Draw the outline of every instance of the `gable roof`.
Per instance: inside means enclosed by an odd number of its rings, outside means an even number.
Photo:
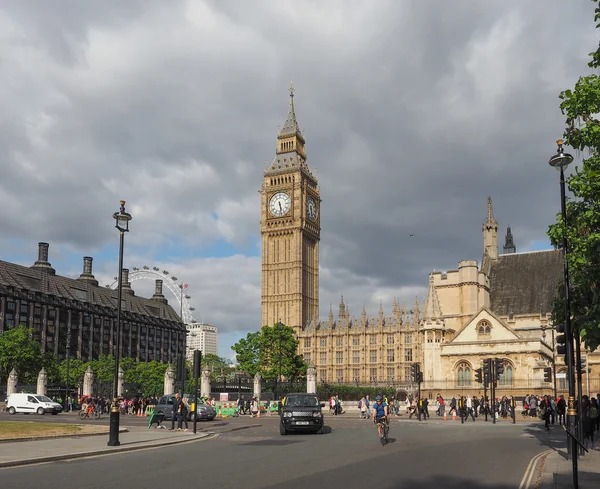
[[[502,329],[509,333],[506,338],[498,338],[498,333],[492,333],[492,337],[488,340],[481,340],[484,341],[492,341],[502,339],[519,339],[520,337],[514,330],[500,319],[487,307],[483,306],[479,310],[456,334],[452,340],[448,343],[460,343],[460,336],[466,331],[472,328],[474,330],[477,323],[483,319],[492,319],[500,325]],[[469,338],[468,342],[472,342],[473,340]],[[497,330],[497,328],[492,328],[492,331]],[[509,335],[512,338],[508,338]]]
[[[563,263],[562,250],[546,250],[542,251],[501,255],[492,262],[490,274],[490,308],[497,316],[506,316],[526,314],[544,314],[552,311],[552,302],[557,294],[557,288],[563,279]]]

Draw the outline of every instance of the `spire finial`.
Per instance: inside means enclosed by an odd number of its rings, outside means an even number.
[[[290,83],[290,89],[289,87],[290,98],[293,99],[294,95],[295,88],[294,90],[293,86],[293,82],[291,80]]]

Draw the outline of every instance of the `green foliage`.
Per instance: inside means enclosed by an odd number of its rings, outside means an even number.
[[[337,394],[342,401],[343,402],[354,401],[358,401],[364,396],[368,395],[372,403],[377,395],[387,396],[389,398],[396,393],[395,389],[386,387],[385,388],[344,385],[330,385],[326,384],[317,386],[317,393],[318,397],[322,402]]]
[[[259,371],[265,380],[272,380],[277,378],[279,372],[287,379],[293,380],[299,377],[305,377],[307,366],[302,356],[297,354],[298,344],[293,328],[279,323],[272,326],[266,326],[262,328],[260,339],[259,362]]]
[[[294,380],[305,376],[307,366],[302,356],[297,354],[298,344],[293,328],[279,323],[272,326],[264,326],[261,331],[251,333],[231,347],[236,353],[236,358],[240,368],[253,377],[258,371],[265,380],[274,380],[278,375],[281,362],[281,375],[287,379]]]
[[[146,396],[159,396],[163,394],[164,380],[164,376],[168,366],[157,361],[153,361],[146,363],[134,363],[125,370],[125,383],[130,389],[131,393],[142,393]]]
[[[88,364],[79,359],[70,359],[68,363],[66,359],[62,361],[57,365],[58,375],[58,382],[62,385],[67,385],[67,363],[69,364],[68,381],[69,385],[74,386],[82,386],[84,374],[87,368]]]
[[[214,354],[207,354],[202,356],[202,368],[209,367],[211,370],[211,380],[222,379],[225,375],[225,377],[229,377],[235,372],[235,367],[227,359]],[[193,375],[192,365],[190,363],[190,371]]]
[[[567,203],[567,220],[566,227],[559,213],[556,223],[549,227],[548,235],[553,244],[562,245],[563,232],[567,234],[568,246],[568,256],[571,290],[571,311],[573,322],[586,344],[592,351],[597,349],[600,344],[600,121],[597,116],[600,112],[600,77],[596,73],[579,78],[573,89],[563,91],[560,95],[562,112],[566,117],[565,143],[584,155],[581,167],[576,166],[574,172],[567,180],[567,185],[573,196]],[[560,298],[554,302],[553,318],[554,322],[564,322],[564,300]],[[600,48],[589,55],[593,58],[589,63],[590,68],[600,68]],[[596,3],[595,14],[596,27],[600,29],[600,8],[597,0],[591,0]]]
[[[261,344],[261,333],[259,330],[258,332],[248,333],[246,337],[241,339],[231,347],[236,354],[236,359],[240,369],[246,371],[249,375],[253,376],[258,372],[259,366],[259,359]]]
[[[22,383],[26,380],[36,378],[39,372],[44,365],[44,359],[41,350],[41,345],[31,337],[33,331],[23,326],[6,330],[0,336],[0,381],[5,383],[12,369],[15,368],[19,376],[19,382]]]

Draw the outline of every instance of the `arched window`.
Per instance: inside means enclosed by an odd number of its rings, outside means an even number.
[[[487,320],[483,320],[478,323],[477,329],[478,339],[488,339],[491,335],[491,325]]]
[[[513,381],[513,366],[509,362],[505,360],[504,363],[504,373],[500,374],[498,377],[498,383],[501,385],[508,386],[512,385]]]
[[[459,386],[469,386],[471,382],[471,369],[470,365],[465,362],[460,362],[457,367],[457,380]]]

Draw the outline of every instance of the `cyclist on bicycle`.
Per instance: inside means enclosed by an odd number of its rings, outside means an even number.
[[[388,406],[383,400],[382,396],[377,396],[375,404],[373,406],[373,413],[372,417],[373,421],[377,426],[378,431],[380,439],[383,435],[382,430],[382,426],[381,426],[383,422],[388,422]]]

